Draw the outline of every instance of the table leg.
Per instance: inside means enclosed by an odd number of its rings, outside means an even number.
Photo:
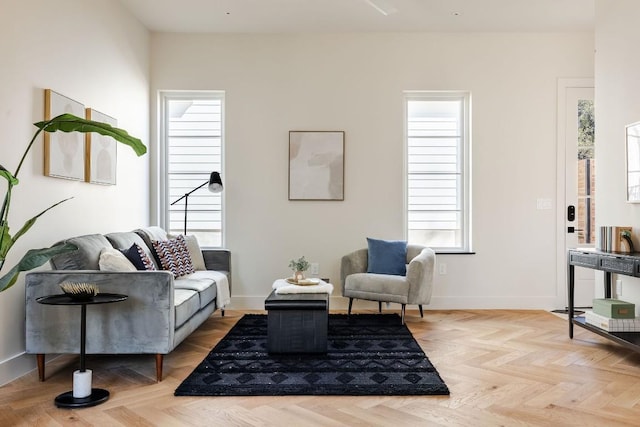
[[[73,396],[73,390],[62,394],[56,397],[54,401],[57,407],[68,408],[77,408],[95,406],[108,400],[110,394],[106,389],[92,388],[89,396],[80,398]],[[80,372],[85,372],[86,370],[85,362],[86,350],[86,304],[81,304],[81,321],[80,354]]]
[[[574,282],[575,270],[574,266],[568,263],[568,275],[567,279],[568,289],[568,312],[569,332],[569,336],[572,340],[573,336],[573,328],[574,306]]]
[[[604,292],[605,298],[609,298],[608,299],[612,297],[612,273],[610,272],[605,272],[604,288]]]
[[[85,372],[85,364],[86,332],[86,304],[81,304],[81,325],[80,348],[80,372]]]

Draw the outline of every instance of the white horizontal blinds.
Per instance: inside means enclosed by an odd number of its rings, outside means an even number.
[[[464,96],[448,97],[439,96],[431,97],[407,98],[407,166],[408,170],[407,201],[408,216],[407,221],[409,242],[441,249],[464,249],[464,165]]]
[[[208,180],[212,171],[222,172],[223,106],[223,98],[167,99],[167,136],[168,198],[171,203]],[[187,233],[196,235],[201,246],[222,246],[222,202],[221,193],[210,193],[206,185],[188,196],[188,210]],[[184,199],[169,208],[169,228],[172,234],[184,233]]]

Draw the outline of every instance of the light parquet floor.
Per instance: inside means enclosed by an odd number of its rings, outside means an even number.
[[[107,388],[112,398],[97,407],[72,410],[57,409],[53,403],[54,396],[71,389],[72,371],[77,369],[78,355],[63,355],[47,364],[47,381],[39,383],[35,371],[0,388],[0,426],[288,426],[640,426],[640,355],[577,327],[573,340],[568,339],[567,321],[553,314],[541,311],[501,310],[454,310],[449,311],[426,311],[424,320],[415,312],[407,311],[407,325],[449,387],[451,396],[395,397],[305,396],[263,397],[174,397],[172,392],[244,313],[229,310],[222,319],[217,312],[165,359],[165,379],[159,383],[155,382],[154,360],[152,356],[87,356],[87,366],[93,370],[94,387]]]

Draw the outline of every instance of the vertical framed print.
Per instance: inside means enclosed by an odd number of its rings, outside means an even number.
[[[331,200],[340,201],[344,200],[344,131],[290,131],[289,136],[289,200]]]
[[[84,134],[77,132],[44,132],[44,176],[76,180],[84,180],[85,147]],[[45,89],[45,120],[49,120],[63,113],[69,113],[81,118],[84,117],[85,111],[84,105],[52,90]]]
[[[626,185],[627,201],[633,203],[640,203],[640,121],[626,126]]]
[[[112,138],[96,133],[85,133],[85,181],[95,184],[112,185],[116,185],[117,163],[117,142]],[[106,123],[114,127],[117,127],[117,120],[112,117],[91,108],[86,108],[86,119]]]

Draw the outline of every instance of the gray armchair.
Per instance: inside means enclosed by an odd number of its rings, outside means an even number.
[[[382,307],[382,302],[392,302],[401,304],[401,310],[402,324],[404,324],[405,308],[407,304],[417,304],[419,308],[421,317],[423,317],[422,305],[428,304],[431,298],[433,286],[435,259],[435,254],[432,249],[424,246],[408,244],[407,249],[407,272],[405,276],[383,274],[367,273],[368,261],[368,249],[361,249],[343,256],[341,262],[341,275],[342,295],[349,298],[348,312],[350,315],[354,298],[374,301],[378,301],[379,311]]]

